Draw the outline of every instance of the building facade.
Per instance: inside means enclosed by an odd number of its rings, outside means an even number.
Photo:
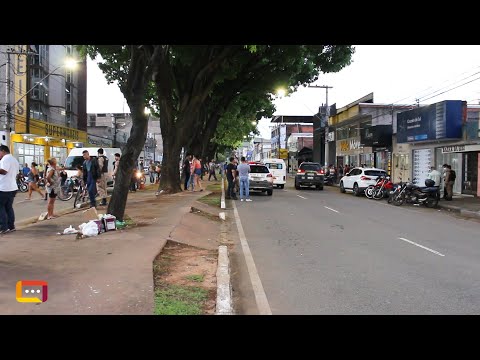
[[[63,163],[67,156],[68,150],[76,146],[82,146],[87,143],[86,120],[86,59],[81,57],[73,45],[0,45],[0,66],[5,66],[6,70],[0,72],[2,115],[1,119],[2,129],[10,134],[10,140],[8,144],[12,153],[21,164],[35,162],[44,164],[49,157],[56,157],[59,164]],[[68,59],[77,61],[74,69],[68,68],[65,64]],[[2,142],[6,142],[6,134],[2,133]]]
[[[132,119],[130,113],[87,113],[88,125],[88,136],[90,144],[95,145],[108,143],[112,147],[118,147],[122,149],[126,144],[131,132],[132,124]],[[147,161],[162,161],[163,155],[163,143],[162,139],[159,119],[150,114],[149,119],[147,136],[144,147],[144,153],[139,160]]]

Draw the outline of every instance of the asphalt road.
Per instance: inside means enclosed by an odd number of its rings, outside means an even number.
[[[438,210],[408,206],[395,207],[384,201],[369,200],[364,197],[355,197],[349,193],[340,195],[338,188],[327,187],[323,190],[295,190],[290,184],[283,190],[275,188],[273,196],[252,195],[253,202],[235,202],[249,248],[272,314],[478,314],[480,310],[480,222],[460,219]]]

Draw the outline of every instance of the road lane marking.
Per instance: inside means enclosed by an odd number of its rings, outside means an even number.
[[[339,213],[339,211],[333,209],[326,206],[324,206],[325,208],[337,213]]]
[[[405,241],[414,245],[422,248],[440,256],[445,256],[445,255],[438,252],[422,245],[416,243],[407,239],[400,237],[398,239]]]
[[[271,309],[268,302],[262,283],[257,271],[243,228],[235,203],[233,201],[234,214],[244,256],[255,296],[256,301],[260,316],[261,315],[272,315]]]
[[[308,199],[302,196],[297,194],[296,196],[301,197],[299,198]]]

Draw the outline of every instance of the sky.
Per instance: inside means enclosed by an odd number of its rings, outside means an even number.
[[[332,86],[328,91],[328,105],[336,104],[337,109],[373,92],[375,103],[393,104],[415,104],[419,98],[421,104],[430,104],[445,100],[463,100],[471,104],[480,104],[480,45],[358,45],[352,59],[352,63],[337,73],[321,74],[319,80],[312,84]],[[87,66],[87,113],[118,113],[129,112],[129,108],[116,84],[108,85],[103,74],[94,61],[89,59]],[[274,115],[313,115],[318,112],[318,107],[327,102],[325,89],[302,87],[296,92],[275,100],[276,111]],[[270,138],[269,119],[261,119],[258,127],[262,137]]]

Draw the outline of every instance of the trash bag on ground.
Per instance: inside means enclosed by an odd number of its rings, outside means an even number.
[[[98,234],[98,225],[93,221],[89,221],[88,223],[80,225],[80,230],[84,236],[97,236]]]

